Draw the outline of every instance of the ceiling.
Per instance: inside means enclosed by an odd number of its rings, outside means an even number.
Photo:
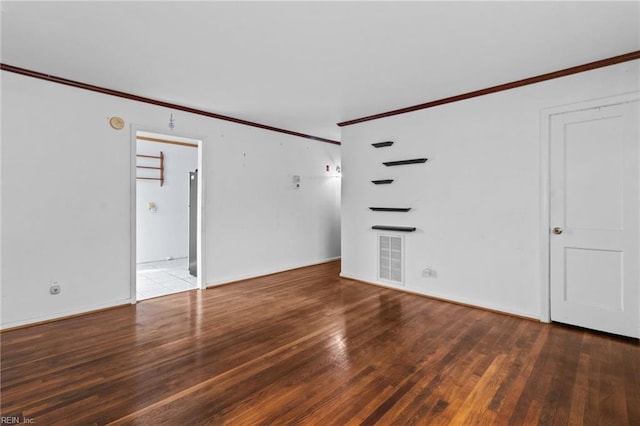
[[[316,2],[16,2],[2,1],[2,63],[70,79],[325,138],[340,140],[339,122],[388,111],[640,50],[640,2]]]

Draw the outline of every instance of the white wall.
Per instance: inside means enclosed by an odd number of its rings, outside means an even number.
[[[175,134],[203,139],[204,143],[203,173],[206,180],[204,229],[206,284],[213,284],[319,262],[339,256],[339,203],[340,179],[325,171],[324,166],[340,164],[340,147],[334,145],[244,126],[55,84],[2,71],[2,164],[1,169],[2,219],[2,327],[8,327],[130,302],[131,216],[131,126],[150,131],[166,129],[171,111],[176,121]],[[110,116],[122,116],[128,125],[119,132],[108,126]],[[293,191],[290,179],[294,173],[302,176],[303,188]],[[62,292],[54,297],[48,293],[51,279],[62,285]]]
[[[503,92],[342,128],[342,151],[344,170],[342,206],[342,275],[378,284],[376,273],[376,232],[369,229],[373,224],[417,226],[417,232],[406,234],[405,290],[540,319],[540,260],[539,229],[541,221],[540,204],[540,113],[544,108],[640,90],[638,60]],[[381,161],[408,159],[428,156],[427,164],[386,168]],[[378,213],[368,211],[369,206],[413,207],[410,213]],[[392,147],[376,149],[369,144],[387,140],[396,141]],[[370,179],[394,178],[392,185],[372,185]],[[436,270],[437,278],[422,278],[422,270],[427,267]]]
[[[206,171],[207,185],[217,197],[208,201],[208,214],[216,219],[207,222],[207,258],[218,273],[215,278],[208,280],[208,284],[222,283],[252,276],[254,271],[265,274],[336,256],[340,254],[340,232],[339,209],[341,180],[334,170],[339,161],[339,151],[329,144],[301,140],[298,144],[275,143],[275,145],[242,143],[257,137],[260,131],[249,128],[246,140],[230,141],[230,135],[223,134],[216,157],[226,159],[221,171],[212,170],[209,166]],[[297,190],[293,183],[293,175],[301,175],[301,187]],[[325,172],[325,164],[331,165],[331,172]],[[215,242],[217,237],[222,235],[223,241]]]
[[[159,181],[149,180],[137,180],[137,216],[137,263],[163,260],[170,258],[183,258],[188,256],[189,172],[197,169],[198,153],[197,148],[139,140],[137,144],[138,154],[158,156],[161,150],[164,155],[164,182],[161,187]],[[155,167],[159,166],[159,160],[140,157],[137,164]],[[138,176],[158,177],[160,173],[156,170],[144,169],[137,169]],[[154,203],[156,207],[155,211],[148,209],[148,202]],[[150,134],[157,138],[163,135]]]

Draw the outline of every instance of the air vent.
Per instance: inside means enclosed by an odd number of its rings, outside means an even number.
[[[378,279],[403,284],[403,237],[399,236],[379,234],[378,237]]]

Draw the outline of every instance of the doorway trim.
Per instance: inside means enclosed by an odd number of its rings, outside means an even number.
[[[550,284],[550,203],[550,146],[551,140],[550,123],[553,116],[566,113],[632,102],[640,100],[640,91],[616,95],[542,109],[540,113],[540,196],[539,259],[540,299],[540,321],[550,323],[551,319]]]
[[[137,132],[145,132],[169,135],[165,129],[132,123],[130,127],[130,252],[130,298],[131,304],[137,304],[137,265],[136,261],[137,255],[137,219],[136,215],[137,189],[137,157]],[[204,220],[205,214],[205,161],[205,137],[183,133],[175,133],[176,137],[192,139],[198,144],[198,155],[197,166],[201,176],[198,180],[197,243],[197,289],[202,290],[206,289],[205,270],[205,224]]]

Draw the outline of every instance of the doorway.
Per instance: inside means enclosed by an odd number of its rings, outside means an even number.
[[[547,116],[548,154],[548,224],[546,231],[548,246],[548,319],[610,333],[632,337],[640,337],[640,137],[638,127],[639,103],[636,95],[630,99],[588,105],[562,110]]]
[[[198,277],[197,264],[201,257],[199,232],[201,217],[200,211],[201,187],[194,178],[201,163],[202,140],[139,130],[135,130],[132,136],[134,156],[134,187],[132,201],[133,245],[134,261],[132,267],[132,299],[138,301],[201,288],[203,280]]]

